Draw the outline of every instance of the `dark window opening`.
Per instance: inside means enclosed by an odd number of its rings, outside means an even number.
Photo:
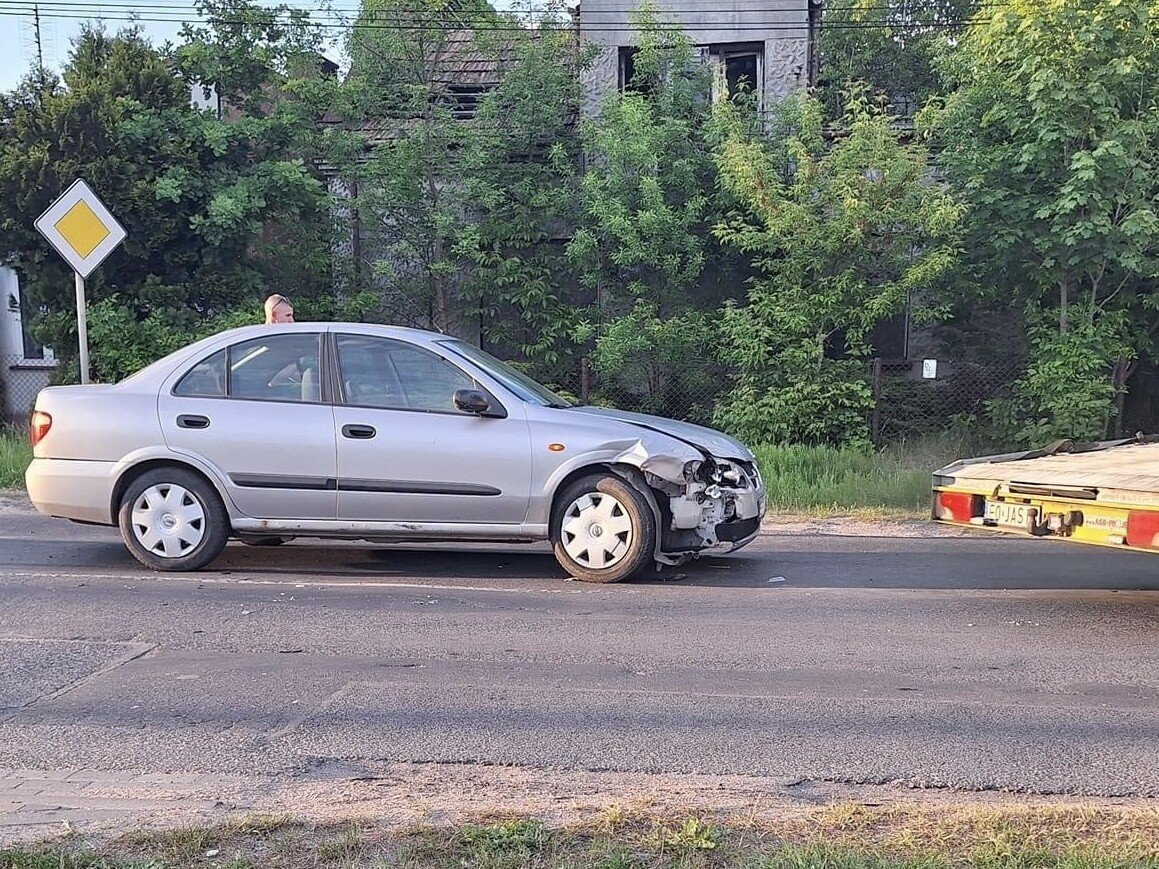
[[[750,99],[758,92],[759,76],[759,65],[757,53],[734,54],[726,55],[724,60],[725,72],[729,98],[735,100],[739,98],[744,99],[747,95]]]
[[[873,349],[874,355],[888,361],[898,361],[907,360],[909,355],[908,340],[908,312],[903,311],[878,324],[870,333],[868,337],[868,342]]]
[[[639,53],[639,47],[619,47],[619,88],[621,92],[633,92],[647,95],[651,93],[653,89],[651,82],[637,79],[636,58]]]
[[[28,327],[30,320],[30,314],[25,297],[21,295],[19,303],[22,343],[22,352],[24,360],[43,360],[45,356],[44,347],[33,339]]]
[[[486,86],[472,85],[450,85],[441,101],[450,108],[452,116],[458,119],[470,119],[475,117],[486,95],[490,89]]]

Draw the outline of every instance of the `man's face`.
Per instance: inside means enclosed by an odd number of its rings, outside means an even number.
[[[283,302],[274,306],[271,312],[271,322],[276,324],[279,323],[290,323],[294,322],[294,312],[292,306],[287,303]]]

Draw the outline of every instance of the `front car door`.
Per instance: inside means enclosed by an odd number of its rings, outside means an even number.
[[[510,401],[505,404],[506,418],[484,417],[456,409],[454,391],[479,387],[470,375],[431,349],[397,339],[374,335],[336,334],[335,345],[341,400],[334,405],[338,455],[338,514],[340,520],[462,524],[519,525],[526,520],[530,490],[531,464],[528,421],[522,403]]]
[[[252,518],[334,519],[336,514],[336,461],[333,406],[326,401],[322,387],[323,332],[315,331],[279,331],[224,347],[175,375],[161,392],[159,400],[160,419],[168,446],[175,451],[201,457],[226,481],[231,498],[241,512]]]

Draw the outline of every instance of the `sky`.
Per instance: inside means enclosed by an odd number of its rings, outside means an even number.
[[[33,68],[37,54],[33,10],[39,8],[41,44],[46,69],[57,70],[66,62],[72,39],[79,33],[85,21],[104,21],[108,30],[116,30],[130,25],[135,10],[151,20],[139,22],[147,37],[156,44],[177,38],[184,20],[195,21],[194,0],[65,0],[0,0],[0,91],[9,91]],[[501,0],[492,4],[499,9],[527,8],[529,0]],[[348,13],[358,7],[358,0],[333,0],[332,7]],[[286,4],[305,9],[318,9],[320,4],[306,0],[283,0]],[[326,52],[333,60],[340,61],[340,50],[336,45]],[[278,5],[262,1],[262,5]]]

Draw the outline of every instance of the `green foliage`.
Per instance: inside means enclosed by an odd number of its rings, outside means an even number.
[[[548,839],[548,832],[542,823],[534,818],[524,820],[513,820],[486,826],[465,826],[460,831],[460,837],[464,843],[482,850],[496,852],[518,851],[531,852],[541,849]]]
[[[582,342],[594,341],[592,359],[604,398],[652,412],[682,414],[704,422],[725,379],[710,361],[718,330],[707,311],[738,290],[744,257],[723,247],[710,230],[723,217],[724,206],[713,156],[717,140],[710,99],[711,83],[706,67],[694,63],[691,43],[658,20],[654,7],[645,6],[635,19],[641,37],[629,89],[608,96],[598,117],[583,124],[583,140],[587,166],[580,187],[581,220],[567,247],[567,255],[581,275],[581,282],[595,297],[594,309],[576,335]]]
[[[1061,0],[1040,3],[1017,0],[979,21],[965,33],[959,50],[948,56],[943,68],[948,85],[955,88],[942,107],[932,106],[922,119],[935,130],[941,167],[969,200],[970,266],[986,280],[1025,301],[1052,305],[1062,332],[1072,324],[1071,306],[1079,305],[1089,324],[1108,311],[1125,311],[1135,324],[1136,350],[1147,349],[1159,320],[1159,303],[1151,289],[1159,272],[1159,219],[1154,208],[1159,189],[1159,100],[1150,84],[1159,74],[1159,2],[1103,2],[1089,9]]]
[[[991,414],[1024,444],[1060,436],[1098,437],[1112,413],[1114,393],[1107,375],[1115,356],[1130,357],[1154,352],[1159,323],[1159,296],[1153,290],[1159,274],[1159,100],[1150,84],[1159,74],[1159,2],[1104,2],[1088,9],[1060,0],[1042,3],[1017,0],[974,24],[943,66],[947,84],[955,88],[942,107],[932,106],[922,120],[931,125],[941,150],[938,162],[971,205],[967,223],[967,269],[1014,301],[1049,312],[1056,336],[1036,329],[1034,359],[1011,402],[995,404]]]
[[[73,282],[63,263],[32,228],[30,216],[39,213],[76,177],[85,177],[128,231],[128,239],[87,282],[88,299],[96,302],[116,296],[122,313],[129,311],[135,324],[127,333],[142,339],[142,359],[162,343],[157,324],[200,321],[245,304],[257,304],[271,290],[306,296],[319,291],[327,267],[326,190],[303,161],[306,119],[282,108],[228,122],[190,107],[186,81],[174,73],[174,62],[190,76],[245,34],[222,22],[205,31],[190,31],[176,61],[148,44],[138,31],[126,30],[113,35],[86,29],[76,41],[62,81],[27,78],[14,92],[0,96],[0,227],[6,242],[4,254],[19,271],[29,309],[43,312],[33,327],[37,338],[54,347],[67,366],[76,347]],[[281,239],[284,234],[295,242],[269,255],[261,238]],[[233,1],[230,10],[255,9]]]
[[[158,359],[196,340],[229,329],[261,322],[264,315],[259,306],[239,308],[204,319],[194,317],[191,312],[160,310],[144,311],[136,310],[116,294],[89,306],[87,311],[90,348],[90,371],[94,382],[116,382]]]
[[[680,852],[711,851],[716,849],[722,837],[722,831],[713,825],[696,818],[686,820],[676,827],[664,828],[661,832],[662,843],[665,847],[674,849]]]
[[[845,120],[847,132],[829,148],[822,142],[820,104],[808,98],[794,98],[781,105],[783,138],[768,141],[745,134],[727,105],[720,109],[725,138],[718,157],[723,185],[737,198],[740,208],[714,229],[719,238],[751,257],[759,274],[749,282],[747,305],[727,307],[723,319],[722,359],[737,371],[735,387],[717,408],[717,422],[752,442],[863,443],[868,439],[867,415],[872,405],[867,362],[869,332],[943,277],[954,262],[960,209],[945,192],[929,183],[925,152],[917,144],[900,144],[888,117],[863,98],[851,100]]]
[[[248,116],[262,116],[282,112],[292,115],[301,105],[292,101],[271,100],[277,90],[292,90],[303,79],[318,79],[320,72],[321,30],[311,23],[308,12],[292,5],[257,6],[245,0],[197,0],[196,7],[202,18],[216,23],[211,26],[184,25],[175,57],[185,80],[212,88],[232,107],[241,108]]]
[[[639,300],[631,312],[606,324],[596,340],[591,359],[599,378],[599,396],[615,404],[649,413],[663,414],[671,408],[680,408],[688,419],[705,422],[710,418],[713,401],[723,385],[720,373],[709,363],[716,332],[709,315],[691,310],[661,318],[654,304]],[[586,340],[596,331],[592,325],[584,324],[576,333],[581,340]]]
[[[785,348],[768,364],[761,366],[761,381],[741,375],[735,387],[724,395],[715,411],[715,423],[748,443],[869,445],[868,415],[873,405],[873,394],[864,364],[844,360],[819,360],[797,348]],[[725,333],[730,333],[730,320],[738,316],[731,312],[725,323]]]
[[[483,99],[474,123],[477,134],[462,174],[463,191],[477,217],[460,236],[455,252],[469,263],[463,289],[482,315],[484,335],[494,346],[507,348],[534,363],[536,372],[548,377],[575,368],[576,345],[572,335],[579,319],[574,297],[577,281],[571,276],[564,239],[577,218],[576,197],[582,148],[573,123],[582,97],[577,64],[568,60],[574,50],[571,32],[563,21],[545,20],[531,33],[502,37],[513,61],[497,88]]]
[[[1105,316],[1092,325],[1082,317],[1065,332],[1041,323],[1030,329],[1031,361],[1026,371],[1014,386],[1012,399],[990,402],[989,410],[996,432],[1012,442],[1028,446],[1040,446],[1064,438],[1084,441],[1104,438],[1115,409],[1113,403],[1115,391],[1110,374],[1112,365],[1118,357],[1130,357],[1131,349],[1122,318]]]
[[[571,126],[581,100],[577,64],[563,19],[546,18],[530,31],[479,2],[468,7],[443,0],[379,0],[365,5],[364,16],[391,21],[393,26],[356,31],[351,41],[352,73],[338,93],[335,109],[350,129],[329,135],[329,161],[339,167],[351,190],[350,205],[358,213],[364,268],[356,264],[349,277],[347,295],[358,300],[358,317],[385,320],[470,336],[480,332],[497,349],[534,361],[538,372],[549,376],[571,366],[575,307],[565,295],[572,284],[562,250],[567,230],[573,223],[579,140]],[[487,91],[472,106],[455,93],[464,64],[476,69]],[[461,22],[494,19],[496,28],[465,29]]]
[[[27,432],[22,430],[0,428],[0,489],[23,487],[25,471],[33,458]]]
[[[866,84],[871,93],[883,97],[898,115],[909,118],[933,95],[943,93],[935,62],[962,30],[978,5],[978,0],[843,0],[839,3],[824,5],[818,44],[821,70],[819,96],[828,118],[838,120],[845,110],[847,88],[856,83]]]
[[[583,145],[589,164],[581,182],[582,221],[568,245],[568,256],[582,271],[582,283],[599,294],[598,306],[615,314],[628,312],[639,298],[665,308],[686,304],[686,296],[712,258],[710,228],[715,219],[711,201],[716,177],[710,137],[711,108],[705,97],[711,85],[706,71],[692,64],[692,47],[686,37],[661,28],[652,9],[645,7],[635,22],[640,31],[640,48],[635,57],[635,76],[628,90],[608,97],[598,118],[583,125]]]

